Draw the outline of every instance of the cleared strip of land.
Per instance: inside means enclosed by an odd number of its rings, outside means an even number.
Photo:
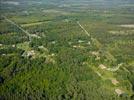
[[[41,38],[35,34],[31,34],[27,31],[23,29],[20,25],[18,25],[14,22],[6,17],[7,16],[2,16],[5,20],[15,26],[23,32],[28,36],[30,41],[31,41],[31,37],[32,37]]]
[[[18,28],[29,36],[30,36],[30,33],[29,32],[25,30],[14,22],[7,18],[8,17],[2,16],[5,20],[12,24]]]

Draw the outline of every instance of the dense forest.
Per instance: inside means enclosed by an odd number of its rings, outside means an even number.
[[[0,70],[0,100],[134,100],[134,27],[134,0],[0,0]]]

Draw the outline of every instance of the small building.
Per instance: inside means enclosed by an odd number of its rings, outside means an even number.
[[[116,85],[120,82],[115,79],[111,79],[112,84]]]
[[[115,89],[115,91],[118,95],[119,96],[125,93],[124,92],[124,91],[120,89]]]
[[[102,69],[106,69],[107,67],[105,65],[101,64],[98,66]]]

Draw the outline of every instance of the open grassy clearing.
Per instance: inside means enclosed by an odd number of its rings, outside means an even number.
[[[37,22],[25,24],[21,24],[22,27],[27,27],[39,25],[46,23],[50,22],[49,21],[47,22]]]
[[[130,28],[134,28],[134,25],[132,24],[128,25],[120,25],[121,27]]]

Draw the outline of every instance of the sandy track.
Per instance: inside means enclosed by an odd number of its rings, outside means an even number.
[[[81,25],[79,21],[77,21],[77,23],[80,27],[83,31],[84,29],[84,33],[85,32],[87,36],[91,36],[90,35],[85,28]]]
[[[118,69],[124,64],[122,63],[120,64],[118,64],[117,67],[113,68],[107,68],[108,72],[109,71],[115,72],[119,70]]]

